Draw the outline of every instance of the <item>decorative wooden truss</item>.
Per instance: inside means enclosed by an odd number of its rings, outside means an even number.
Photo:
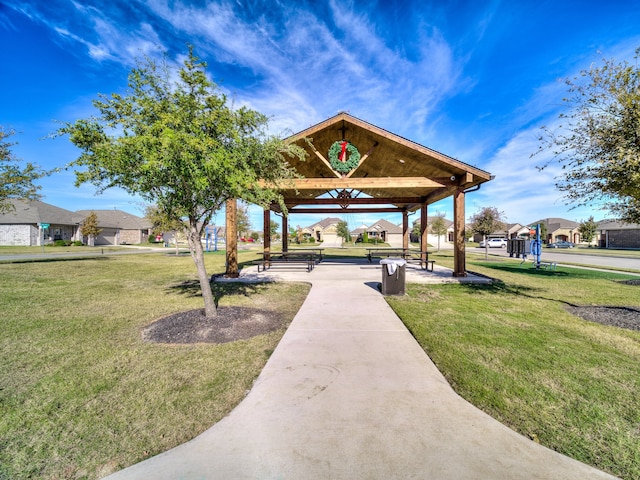
[[[303,177],[287,183],[281,190],[289,215],[300,213],[338,214],[342,213],[397,212],[402,214],[405,247],[409,242],[408,213],[421,210],[422,250],[426,251],[427,206],[452,195],[454,199],[454,276],[465,276],[464,230],[465,226],[464,199],[465,193],[478,189],[482,183],[489,181],[492,177],[489,173],[406,139],[345,113],[341,113],[292,136],[287,140],[304,148],[308,154],[304,161],[291,160],[291,166]],[[361,157],[358,166],[347,173],[341,173],[333,169],[327,153],[335,141],[349,140],[359,150]],[[265,232],[269,231],[269,211],[265,211]],[[283,215],[283,230],[287,231],[287,215]],[[281,211],[278,205],[271,205],[271,211]],[[268,239],[265,239],[265,250],[269,249]],[[287,248],[285,234],[283,248]]]

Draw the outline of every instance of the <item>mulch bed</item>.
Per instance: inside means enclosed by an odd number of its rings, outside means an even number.
[[[572,306],[566,308],[569,312],[586,320],[606,325],[633,330],[640,331],[640,309],[636,307],[604,306]]]
[[[206,343],[225,343],[245,339],[275,331],[284,326],[285,319],[276,312],[246,307],[219,307],[217,316],[213,318],[205,318],[203,308],[176,313],[160,319],[145,327],[142,332],[143,340],[156,343],[179,344]]]
[[[612,326],[638,331],[640,331],[640,308],[628,306],[571,306],[566,308],[569,312],[586,320]],[[630,285],[640,286],[640,279],[621,281],[620,283]]]

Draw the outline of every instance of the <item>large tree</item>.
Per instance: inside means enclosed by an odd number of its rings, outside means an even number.
[[[445,219],[445,213],[438,213],[431,221],[429,226],[431,230],[432,234],[437,235],[438,239],[438,244],[437,251],[441,250],[440,249],[440,238],[447,233],[448,228],[447,227]]]
[[[168,232],[174,232],[175,248],[175,254],[179,256],[179,245],[178,238],[182,237],[182,238],[186,237],[185,233],[187,230],[188,226],[184,220],[167,216],[164,211],[160,210],[156,205],[148,205],[145,209],[145,217],[152,225],[152,233],[161,233],[164,239]]]
[[[482,235],[485,242],[485,259],[488,259],[488,247],[487,236],[500,230],[504,230],[506,226],[503,220],[504,214],[494,207],[484,207],[477,213],[470,218],[470,227],[473,232]]]
[[[15,134],[14,130],[0,125],[0,212],[5,212],[9,211],[14,207],[10,199],[25,199],[34,200],[41,197],[37,193],[41,186],[34,185],[34,181],[43,176],[43,172],[35,165],[27,162],[22,168],[19,164],[19,159],[13,154],[12,149],[16,142],[7,141],[8,138]]]
[[[80,228],[80,232],[83,237],[88,237],[88,246],[95,246],[95,238],[103,231],[99,227],[97,214],[92,210],[87,217],[83,221]]]
[[[252,228],[251,222],[249,216],[248,210],[248,206],[242,203],[237,206],[236,217],[236,228],[238,236],[245,238],[249,236]]]
[[[270,227],[269,229],[270,239],[278,239],[279,237],[279,233],[280,225],[277,221],[273,220],[270,220]]]
[[[562,165],[563,171],[556,184],[569,202],[579,206],[605,202],[605,207],[622,220],[635,223],[640,222],[640,67],[638,63],[640,52],[638,48],[633,64],[604,59],[602,64],[582,71],[578,77],[567,80],[569,95],[563,99],[568,109],[560,115],[562,125],[556,129],[543,128],[539,152],[551,151],[555,159]]]
[[[583,241],[589,244],[589,248],[591,245],[591,243],[595,237],[597,232],[597,224],[594,220],[594,216],[589,216],[588,220],[584,221],[579,225],[578,230],[580,234]]]
[[[337,225],[337,236],[342,238],[344,243],[351,242],[351,235],[349,230],[348,223],[344,220],[340,220]]]
[[[111,187],[119,187],[156,205],[168,220],[186,222],[186,233],[191,255],[196,266],[207,317],[214,317],[217,312],[205,265],[201,239],[203,229],[229,198],[238,198],[264,206],[282,199],[275,188],[284,186],[295,174],[286,160],[290,154],[302,159],[305,151],[267,133],[268,117],[246,107],[234,108],[207,75],[206,63],[196,57],[191,47],[182,68],[171,68],[166,61],[159,63],[147,58],[130,71],[127,94],[100,95],[93,103],[98,111],[97,116],[64,124],[57,134],[69,135],[70,141],[81,150],[81,155],[69,165],[76,168],[76,184],[90,182],[101,192]]]

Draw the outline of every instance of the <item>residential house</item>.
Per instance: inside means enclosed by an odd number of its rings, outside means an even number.
[[[12,199],[10,202],[12,206],[9,211],[0,214],[0,245],[9,246],[38,246],[58,240],[73,240],[78,230],[78,226],[73,212],[39,201],[25,201]]]
[[[625,249],[640,249],[640,225],[636,224],[628,224],[613,220],[604,220],[598,223],[598,234],[597,236],[598,246],[602,248]]]
[[[330,217],[331,218],[326,218],[310,226],[303,229],[303,234],[311,236],[318,242],[323,242],[323,246],[340,246],[342,243],[342,239],[337,236],[337,228],[338,224],[341,220],[340,218]]]
[[[355,239],[362,238],[363,233],[366,232],[368,227],[363,224],[349,232],[354,240]]]
[[[496,230],[491,233],[487,235],[487,239],[497,238],[501,239],[505,239],[510,238],[509,233],[509,228],[507,224],[504,229]],[[475,242],[480,242],[484,240],[483,235],[478,233],[474,233],[472,239]]]
[[[444,224],[447,230],[445,234],[440,236],[433,233],[432,228],[432,223],[436,217],[434,216],[427,216],[427,223],[428,227],[427,232],[427,242],[429,245],[436,246],[440,245],[440,247],[446,246],[454,241],[454,226],[453,221],[443,218]],[[420,241],[419,233],[417,234],[412,232],[410,235],[410,242],[416,243]],[[413,224],[413,230],[419,229],[420,220],[415,220]]]
[[[380,220],[367,227],[366,231],[370,240],[376,239],[393,247],[402,248],[403,244],[403,231],[401,227],[381,218]]]
[[[80,227],[92,210],[84,210],[73,212],[39,201],[33,201],[11,200],[13,208],[6,212],[0,214],[0,245],[35,246],[52,243],[58,240],[72,241],[77,240],[87,243],[87,239],[81,238]],[[95,245],[116,245],[146,243],[151,225],[147,220],[119,210],[95,210],[98,221],[98,226],[102,231],[95,240]]]
[[[518,223],[513,224],[507,224],[506,227],[507,238],[512,239],[524,237],[528,237],[530,233],[530,227],[522,225]]]
[[[578,229],[580,224],[577,222],[561,218],[548,218],[539,220],[530,224],[535,227],[536,224],[546,225],[546,238],[542,238],[543,242],[550,243],[561,241],[567,241],[575,243],[578,243],[582,240]]]
[[[95,240],[95,245],[115,245],[138,244],[147,242],[152,226],[151,222],[147,219],[136,216],[123,211],[112,209],[114,210],[82,210],[75,212],[75,217],[80,226],[86,217],[93,211],[96,215],[98,220],[98,227],[102,230]],[[83,243],[87,243],[87,239],[81,239]]]

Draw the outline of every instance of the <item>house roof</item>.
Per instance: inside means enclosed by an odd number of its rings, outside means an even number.
[[[96,215],[98,219],[98,225],[103,228],[116,228],[128,230],[135,230],[152,228],[152,223],[146,219],[119,210],[80,210],[75,212],[77,223],[80,223],[93,211]]]
[[[31,224],[46,223],[58,225],[74,225],[77,223],[74,218],[74,213],[64,209],[39,201],[26,201],[11,199],[10,203],[15,207],[8,211],[0,214],[0,224]]]
[[[39,201],[25,201],[12,199],[11,202],[15,209],[0,214],[0,224],[31,224],[48,223],[54,225],[77,225],[83,222],[92,210],[81,210],[74,212],[67,210]],[[118,210],[94,210],[98,218],[98,225],[103,228],[111,228],[130,229],[134,230],[151,228],[152,224],[146,219]]]
[[[562,229],[572,230],[577,228],[580,224],[577,222],[561,218],[545,218],[532,223],[529,225],[546,224],[548,233],[552,233],[555,231]]]
[[[615,220],[603,220],[597,223],[597,228],[600,230],[633,230],[640,229],[640,225],[633,223],[626,223]]]
[[[332,225],[338,224],[341,220],[340,218],[330,217],[329,218],[325,218],[314,224],[308,227],[308,228],[313,229],[314,227],[318,227],[322,229],[326,229],[328,227]]]
[[[307,157],[303,162],[291,157],[288,162],[303,178],[292,181],[290,186],[284,186],[282,193],[288,206],[299,205],[333,191],[356,191],[375,199],[397,199],[391,204],[417,210],[423,202],[432,203],[452,195],[457,188],[470,188],[491,180],[491,175],[487,172],[409,140],[343,112],[288,138],[289,142],[294,143],[307,151]],[[347,174],[340,174],[331,167],[328,153],[333,144],[345,139],[357,148],[361,156],[359,164]]]
[[[376,231],[380,232],[385,231],[385,232],[394,234],[397,233],[402,233],[402,228],[384,219],[381,219],[376,222],[367,228],[367,231]]]
[[[448,229],[453,226],[453,221],[443,217],[443,222],[447,229]],[[436,215],[432,216],[427,216],[427,225],[430,226],[434,220],[439,217]],[[420,220],[419,218],[413,221],[413,225],[420,224]]]

